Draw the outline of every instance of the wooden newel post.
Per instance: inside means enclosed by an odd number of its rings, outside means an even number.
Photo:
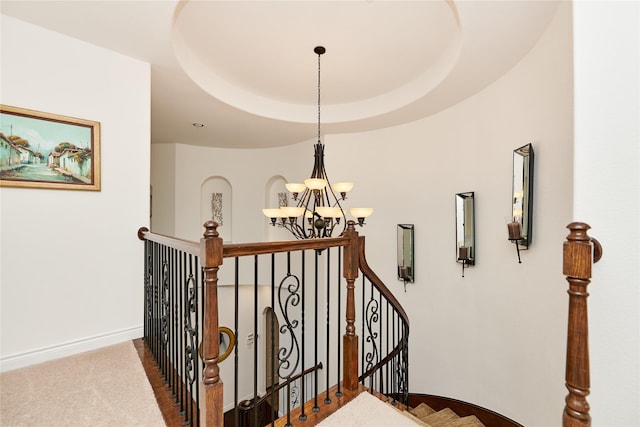
[[[569,283],[569,304],[566,365],[566,386],[569,392],[565,400],[566,404],[563,414],[563,427],[587,427],[591,425],[590,409],[586,397],[590,391],[589,350],[588,346],[587,287],[590,282],[592,263],[598,261],[602,253],[602,249],[596,240],[587,235],[587,231],[591,227],[585,223],[573,222],[566,227],[571,230],[563,247],[563,272]]]
[[[200,241],[201,251],[200,258],[203,268],[205,292],[202,351],[202,356],[204,364],[203,377],[204,413],[202,425],[209,427],[218,427],[224,425],[223,383],[220,379],[218,362],[219,354],[219,339],[218,306],[217,288],[219,267],[223,261],[223,242],[216,229],[219,225],[213,221],[209,221],[204,224],[205,230],[203,237]]]
[[[350,244],[344,248],[344,265],[343,274],[346,280],[347,284],[346,319],[346,330],[343,339],[344,354],[343,363],[344,374],[343,385],[345,389],[354,391],[358,388],[358,336],[356,335],[355,320],[355,281],[358,276],[359,266],[359,239],[358,234],[355,230],[355,222],[350,220],[347,229],[344,233],[345,237],[350,237]]]

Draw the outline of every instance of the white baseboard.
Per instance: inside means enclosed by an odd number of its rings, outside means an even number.
[[[69,342],[57,345],[0,358],[0,372],[4,372],[52,360],[61,358],[115,344],[129,340],[139,338],[143,336],[143,327],[139,326],[92,337]]]

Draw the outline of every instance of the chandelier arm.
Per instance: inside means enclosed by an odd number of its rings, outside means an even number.
[[[284,227],[290,232],[298,239],[306,239],[307,237],[304,233],[304,231],[297,222],[296,220],[295,222],[291,223],[292,222],[286,223],[285,223]]]

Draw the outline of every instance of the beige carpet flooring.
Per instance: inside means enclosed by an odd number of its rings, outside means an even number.
[[[342,408],[328,417],[317,425],[319,427],[374,427],[378,426],[383,427],[414,427],[424,425],[388,404],[367,392],[363,392]]]
[[[135,427],[163,427],[165,424],[137,353],[132,342],[128,341],[119,344],[49,362],[0,374],[0,425],[4,427],[49,426],[99,427],[106,426]]]

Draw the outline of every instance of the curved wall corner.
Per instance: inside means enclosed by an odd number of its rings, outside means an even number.
[[[219,176],[214,176],[206,179],[201,186],[201,221],[203,225],[207,221],[213,220],[219,223],[218,232],[223,241],[228,242],[232,242],[232,187],[229,181],[223,177]]]

